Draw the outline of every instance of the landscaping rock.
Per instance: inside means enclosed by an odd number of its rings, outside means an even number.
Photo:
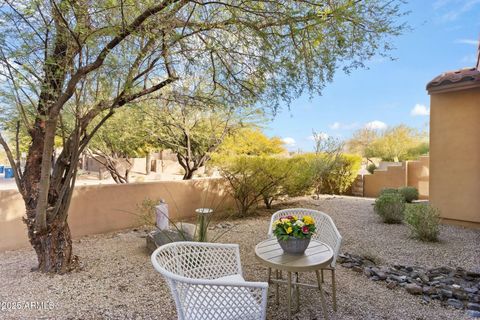
[[[439,300],[443,301],[444,305],[450,305],[456,308],[465,308],[474,311],[479,311],[476,306],[480,305],[480,277],[477,277],[478,273],[466,271],[462,268],[453,269],[448,267],[442,267],[431,269],[400,265],[395,265],[391,267],[371,265],[372,261],[356,255],[346,253],[342,255],[342,266],[363,274],[373,281],[387,281],[386,285],[388,289],[392,289],[398,286],[405,288],[407,292],[413,295],[423,295],[422,303],[427,304],[433,299]],[[466,305],[468,304],[474,306],[470,309]]]
[[[405,285],[405,288],[409,293],[414,295],[418,295],[423,293],[423,291],[422,287],[416,284],[412,283]]]
[[[479,311],[471,310],[467,310],[466,314],[470,317],[475,318],[480,318],[480,313]]]
[[[480,304],[474,303],[468,303],[467,305],[467,309],[471,310],[480,311]]]
[[[464,304],[460,301],[456,299],[448,299],[447,302],[447,304],[457,309],[461,309],[464,308]]]

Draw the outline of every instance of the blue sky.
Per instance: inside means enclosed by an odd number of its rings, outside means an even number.
[[[322,96],[316,96],[309,100],[308,93],[293,102],[290,109],[283,108],[265,130],[269,136],[278,136],[284,139],[290,150],[310,151],[314,146],[310,138],[313,130],[343,139],[348,139],[355,130],[369,124],[374,127],[394,126],[402,123],[421,129],[428,129],[429,114],[429,97],[425,89],[427,83],[442,72],[475,66],[477,45],[480,34],[480,0],[410,0],[406,7],[411,13],[404,19],[414,29],[399,37],[392,40],[397,49],[391,53],[397,60],[393,61],[377,58],[367,64],[369,69],[354,70],[349,76],[339,70],[334,79],[324,90]]]

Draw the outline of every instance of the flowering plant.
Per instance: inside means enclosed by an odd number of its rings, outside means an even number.
[[[297,239],[311,238],[312,234],[314,234],[316,230],[315,221],[311,216],[306,215],[299,219],[299,218],[293,215],[283,217],[273,222],[273,233],[278,239],[282,240],[286,240],[290,237],[299,238]]]

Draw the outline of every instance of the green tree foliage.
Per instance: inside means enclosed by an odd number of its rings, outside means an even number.
[[[149,119],[146,107],[136,106],[130,106],[123,109],[119,109],[111,118],[106,121],[89,144],[89,150],[92,157],[107,169],[116,183],[128,183],[130,170],[133,165],[132,158],[139,157],[143,157],[153,148],[155,142],[150,134],[153,127],[153,122]]]
[[[400,125],[386,130],[368,146],[365,152],[365,156],[371,158],[376,157],[381,158],[386,161],[401,161],[419,157],[420,152],[428,151],[428,144],[426,135],[413,128],[404,125]]]
[[[225,139],[218,151],[219,156],[247,155],[252,156],[259,156],[279,154],[283,154],[287,152],[281,139],[277,137],[268,138],[259,128],[243,128]]]
[[[210,160],[212,155],[227,140],[244,126],[252,121],[252,117],[259,118],[264,117],[260,109],[238,108],[218,103],[213,103],[210,99],[206,99],[204,93],[197,91],[195,96],[184,96],[178,92],[173,92],[161,99],[158,106],[151,115],[155,124],[152,135],[162,148],[172,150],[177,156],[179,163],[184,170],[184,180],[191,179],[196,171]]]

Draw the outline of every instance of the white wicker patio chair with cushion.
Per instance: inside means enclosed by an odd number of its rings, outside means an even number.
[[[284,216],[294,215],[300,218],[306,215],[310,216],[315,220],[316,228],[317,228],[316,232],[311,239],[315,239],[327,244],[331,247],[334,253],[333,259],[328,269],[332,272],[332,289],[333,309],[337,311],[336,293],[335,270],[336,262],[339,252],[342,238],[331,217],[324,213],[316,210],[303,208],[294,208],[290,209],[285,209],[276,212],[272,215],[268,233],[268,236],[273,237],[273,222]],[[322,283],[323,281],[323,268],[322,270]]]
[[[230,320],[237,319],[260,320],[266,318],[266,312],[268,284],[264,282],[246,282],[243,277],[238,244],[225,244],[190,242],[174,242],[162,246],[156,249],[151,256],[151,260],[155,269],[164,276],[169,286],[176,305],[179,320]]]

